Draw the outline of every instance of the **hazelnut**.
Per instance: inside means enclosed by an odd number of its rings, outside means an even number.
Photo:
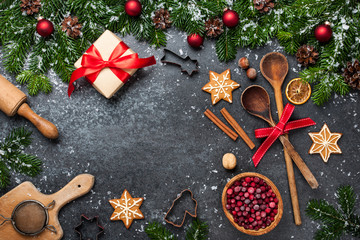
[[[237,163],[237,161],[235,155],[231,153],[227,153],[223,156],[222,161],[222,163],[224,168],[230,170],[235,168]]]
[[[252,80],[256,79],[257,75],[257,71],[253,68],[249,68],[246,73],[248,78]]]
[[[239,67],[240,67],[245,70],[249,68],[249,60],[245,57],[241,57],[243,58],[239,59],[238,63]]]

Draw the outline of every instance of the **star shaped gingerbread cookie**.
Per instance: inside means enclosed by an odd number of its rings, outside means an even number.
[[[325,123],[320,132],[316,133],[309,133],[309,135],[312,139],[313,143],[309,151],[310,155],[311,154],[319,153],[324,162],[327,162],[329,158],[331,153],[337,154],[341,154],[342,152],[338,145],[337,146],[337,141],[339,140],[342,135],[342,133],[331,133],[326,123]]]
[[[211,94],[212,104],[214,105],[222,99],[230,103],[232,103],[232,91],[240,87],[240,84],[239,84],[234,81],[229,78],[231,78],[230,73],[230,69],[227,69],[227,70],[220,74],[217,73],[212,71],[209,71],[209,76],[210,80],[202,89],[202,90]]]
[[[139,209],[143,201],[143,198],[132,198],[129,192],[125,189],[120,199],[115,199],[109,200],[110,203],[115,210],[112,215],[110,219],[111,220],[115,221],[116,220],[120,220],[124,223],[126,228],[128,229],[131,225],[134,219],[144,219],[144,215],[142,213]]]

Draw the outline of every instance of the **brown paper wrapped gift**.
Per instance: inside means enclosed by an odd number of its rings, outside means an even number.
[[[109,67],[104,67],[100,72],[96,79],[92,84],[95,89],[107,98],[111,98],[125,83],[117,77]],[[106,30],[93,44],[99,52],[101,56],[104,61],[108,61],[110,57],[114,50],[120,42],[122,42],[121,38],[120,38],[110,31]],[[125,69],[121,69],[126,72],[131,76],[138,70],[136,69]],[[121,57],[127,56],[135,53],[130,47]],[[82,67],[82,57],[74,64],[76,68]],[[155,59],[153,59],[152,63],[146,65],[151,65],[155,63]]]

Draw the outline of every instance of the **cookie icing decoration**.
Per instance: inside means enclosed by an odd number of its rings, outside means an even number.
[[[314,154],[319,153],[324,162],[327,162],[329,158],[331,153],[337,154],[341,154],[342,152],[337,143],[337,142],[340,138],[342,135],[342,133],[331,133],[326,123],[325,123],[320,132],[316,133],[309,133],[309,135],[312,139],[313,143],[309,151],[309,154]]]
[[[119,220],[123,221],[124,224],[127,229],[130,227],[134,219],[144,219],[144,215],[142,213],[139,209],[143,201],[143,198],[132,198],[129,192],[125,189],[120,199],[115,199],[109,200],[109,202],[115,210],[110,218],[110,220],[114,221]]]
[[[202,90],[211,94],[212,104],[214,105],[222,99],[230,103],[232,103],[232,91],[240,87],[240,84],[236,83],[235,81],[231,80],[230,69],[227,69],[227,70],[220,74],[217,73],[212,71],[209,71],[209,76],[210,80],[202,89]]]

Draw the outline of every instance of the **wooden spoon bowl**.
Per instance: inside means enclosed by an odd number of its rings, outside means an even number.
[[[282,217],[283,213],[283,202],[280,193],[274,183],[268,178],[261,174],[256,173],[252,172],[246,172],[237,175],[230,180],[226,185],[224,188],[222,195],[222,200],[223,210],[226,216],[234,227],[240,231],[249,235],[257,236],[265,234],[269,232],[275,228],[279,223]],[[275,215],[274,220],[270,225],[263,229],[261,227],[259,230],[255,230],[245,229],[244,227],[240,226],[235,222],[233,217],[231,213],[226,209],[227,199],[227,193],[228,188],[232,186],[235,182],[235,181],[239,180],[245,177],[257,177],[265,181],[271,188],[276,195],[279,201],[278,202],[278,213]]]

